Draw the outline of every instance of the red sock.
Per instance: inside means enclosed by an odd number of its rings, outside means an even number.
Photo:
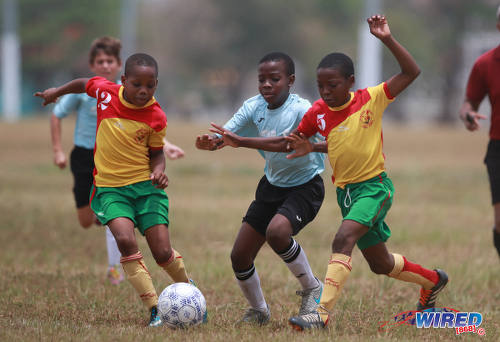
[[[432,282],[435,286],[438,283],[439,279],[439,277],[436,271],[432,270],[426,269],[419,265],[411,262],[409,261],[403,256],[404,261],[403,272],[410,272],[418,274]]]

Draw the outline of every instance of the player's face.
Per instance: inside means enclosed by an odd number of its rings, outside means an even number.
[[[352,75],[347,78],[342,75],[339,70],[332,68],[321,68],[317,70],[317,82],[320,95],[327,105],[331,107],[339,107],[346,103],[350,98],[350,89],[354,83],[354,76]]]
[[[135,65],[128,76],[122,76],[122,82],[124,89],[124,95],[126,100],[134,105],[142,107],[153,97],[158,83],[155,73],[154,67],[148,66],[141,66]]]
[[[115,56],[109,55],[103,52],[98,52],[93,62],[90,66],[91,71],[96,75],[103,77],[112,82],[115,82],[117,79],[118,73],[121,67],[121,64]]]
[[[281,60],[277,61],[271,61],[260,63],[258,70],[258,77],[259,91],[269,105],[268,106],[269,109],[274,109],[280,107],[285,102],[288,97],[290,88],[295,80],[295,76],[293,75],[288,76],[286,70],[285,62]]]

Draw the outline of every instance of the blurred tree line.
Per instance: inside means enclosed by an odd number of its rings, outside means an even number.
[[[296,63],[297,81],[293,90],[312,100],[318,99],[315,83],[315,68],[320,59],[329,52],[338,51],[348,54],[356,63],[358,29],[365,21],[362,0],[309,0],[252,0],[244,1],[222,0],[137,0],[137,50],[149,53],[156,57],[160,67],[159,86],[157,97],[164,108],[170,113],[176,113],[186,118],[195,118],[200,115],[223,115],[227,117],[236,110],[242,100],[257,93],[256,71],[258,60],[265,54],[272,51],[282,51],[290,54]],[[383,0],[383,12],[388,18],[391,30],[396,38],[414,55],[423,72],[413,86],[426,96],[436,98],[439,103],[435,117],[443,122],[456,118],[456,99],[448,95],[461,88],[456,76],[462,64],[461,37],[469,30],[495,30],[496,0],[411,0],[405,1]],[[34,90],[54,85],[76,77],[89,75],[87,54],[91,41],[98,36],[107,35],[119,36],[121,0],[19,0],[20,32],[23,63],[23,83]],[[385,48],[383,73],[384,79],[398,71],[398,64]],[[404,119],[406,109],[395,107]],[[402,97],[414,96],[406,91]]]

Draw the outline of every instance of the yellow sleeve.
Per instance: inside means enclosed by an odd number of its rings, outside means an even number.
[[[162,130],[158,131],[153,130],[153,131],[149,138],[148,147],[152,149],[158,149],[162,148],[164,144],[164,140],[163,140],[166,134],[166,128],[165,126]]]

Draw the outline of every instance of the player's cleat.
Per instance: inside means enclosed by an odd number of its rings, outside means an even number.
[[[237,325],[242,324],[248,323],[249,324],[255,324],[260,326],[265,325],[269,322],[270,318],[270,311],[268,305],[266,310],[260,310],[252,308],[247,309],[247,310],[241,319],[236,323]]]
[[[316,278],[318,282],[318,286],[312,289],[302,290],[296,291],[296,294],[302,297],[302,300],[298,315],[300,316],[315,311],[318,307],[320,302],[321,296],[323,289],[323,284],[320,280]]]
[[[205,312],[203,316],[203,320],[202,323],[204,324],[208,322],[208,309],[205,309]],[[197,286],[194,280],[193,279],[189,279],[189,283],[195,286],[196,288]]]
[[[151,312],[150,321],[148,325],[150,327],[157,327],[162,325],[161,317],[160,316],[158,312],[157,306],[153,306],[151,309]]]
[[[111,266],[110,268],[109,266],[107,273],[107,277],[111,284],[113,285],[117,285],[123,281],[124,280],[124,276],[123,275],[119,270],[118,266]]]
[[[294,316],[289,319],[289,323],[293,329],[298,331],[302,331],[306,329],[312,329],[325,328],[327,323],[323,322],[320,315],[316,310],[307,314],[303,315]]]
[[[428,290],[421,289],[420,293],[420,297],[419,301],[417,305],[417,310],[420,311],[431,308],[434,308],[437,295],[441,292],[448,282],[448,276],[444,271],[439,269],[435,269],[439,277],[437,284],[432,288]]]

